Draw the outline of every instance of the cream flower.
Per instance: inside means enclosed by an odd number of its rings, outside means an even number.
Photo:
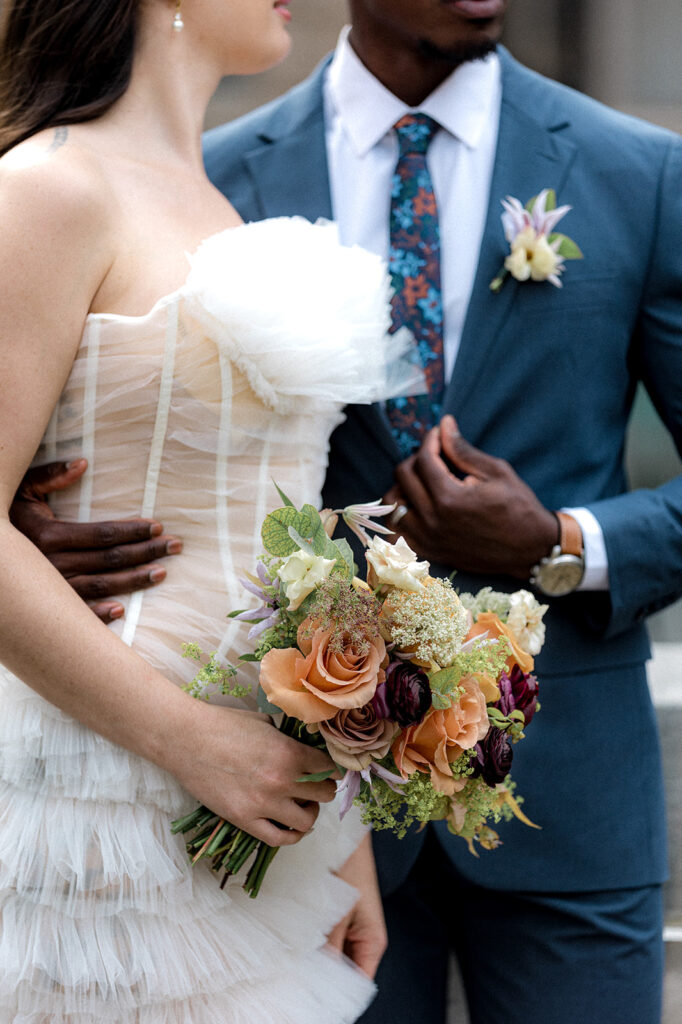
[[[285,592],[289,602],[289,610],[296,610],[307,596],[324,580],[329,576],[336,563],[335,560],[314,555],[302,550],[298,550],[286,558],[276,573],[285,585]]]
[[[535,281],[549,280],[553,283],[560,285],[558,275],[564,270],[564,263],[555,248],[559,243],[550,244],[545,236],[537,233],[530,225],[517,235],[511,243],[511,254],[505,260],[505,267],[517,281],[525,281],[530,278]]]
[[[521,647],[533,656],[539,654],[544,643],[546,630],[543,618],[548,609],[548,605],[539,603],[531,593],[525,590],[521,590],[510,595],[510,609],[507,619],[507,625],[516,636]]]
[[[390,585],[402,590],[417,592],[424,588],[422,581],[429,575],[429,562],[419,562],[415,553],[401,536],[394,545],[374,536],[370,542],[366,552],[366,559],[369,564],[368,581],[372,587],[383,585]]]

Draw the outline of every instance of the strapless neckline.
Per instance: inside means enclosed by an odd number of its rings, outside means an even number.
[[[191,265],[188,265],[187,272],[183,281],[179,286],[157,298],[149,310],[143,314],[130,314],[111,312],[91,312],[87,314],[85,323],[98,320],[111,321],[144,321],[151,318],[167,305],[172,303],[181,296],[186,288],[188,278],[191,272]],[[184,251],[189,264],[192,257],[197,254],[204,244],[217,238],[241,231],[254,223],[245,221],[240,224],[224,228],[203,237],[191,252]],[[304,218],[277,218],[281,220],[301,220]]]

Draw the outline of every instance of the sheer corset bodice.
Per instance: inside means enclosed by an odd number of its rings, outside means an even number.
[[[412,372],[399,358],[400,343],[385,336],[388,325],[387,284],[380,261],[361,250],[340,248],[333,226],[284,219],[227,230],[205,241],[192,258],[188,281],[142,317],[90,315],[74,366],[38,456],[38,461],[86,456],[90,467],[79,488],[55,494],[53,505],[61,519],[99,520],[140,515],[157,518],[185,543],[182,555],[168,561],[165,584],[127,599],[125,619],[111,627],[175,681],[185,682],[192,669],[181,657],[181,642],[189,639],[226,656],[246,650],[246,628],[224,616],[250,602],[238,579],[254,567],[260,550],[260,525],[266,512],[280,503],[274,481],[296,502],[318,503],[325,470],[329,435],[341,419],[344,402],[370,401],[409,383]]]

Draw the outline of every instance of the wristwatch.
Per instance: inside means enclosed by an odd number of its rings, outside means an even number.
[[[554,597],[564,596],[574,591],[579,585],[583,577],[585,567],[582,531],[577,521],[570,514],[560,512],[556,513],[559,522],[560,532],[559,543],[554,546],[549,554],[531,569],[530,583],[544,595]]]

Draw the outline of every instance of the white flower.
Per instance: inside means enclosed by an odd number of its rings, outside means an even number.
[[[546,188],[535,199],[530,210],[525,208],[518,199],[510,196],[501,202],[504,209],[502,221],[506,238],[511,247],[511,253],[505,261],[504,267],[517,281],[548,281],[558,288],[563,287],[559,277],[565,268],[564,258],[559,251],[565,241],[564,236],[558,235],[549,241],[557,224],[572,208],[567,205],[553,209],[546,209],[551,198],[551,206],[555,201],[554,193]],[[499,278],[490,286],[495,289]],[[577,255],[579,250],[574,246]]]
[[[515,634],[521,647],[532,656],[539,654],[545,639],[545,625],[542,620],[544,615],[548,609],[548,605],[540,604],[531,593],[525,590],[520,590],[510,595],[510,609],[507,619],[507,625]]]
[[[535,281],[543,281],[548,280],[557,287],[562,287],[559,277],[564,268],[564,263],[557,251],[560,239],[550,245],[545,235],[538,235],[533,227],[527,227],[515,237],[511,244],[511,254],[506,258],[504,266],[517,281],[525,281],[530,278]]]
[[[293,611],[297,609],[305,598],[322,582],[328,577],[336,563],[335,560],[314,555],[302,550],[298,550],[286,558],[276,573],[285,585],[285,592],[289,602],[289,610]]]
[[[418,562],[416,554],[401,536],[395,544],[391,544],[375,536],[370,542],[366,552],[366,559],[370,566],[369,581],[372,586],[385,584],[394,586],[399,589],[416,592],[423,588],[421,581],[429,575],[429,562]]]

